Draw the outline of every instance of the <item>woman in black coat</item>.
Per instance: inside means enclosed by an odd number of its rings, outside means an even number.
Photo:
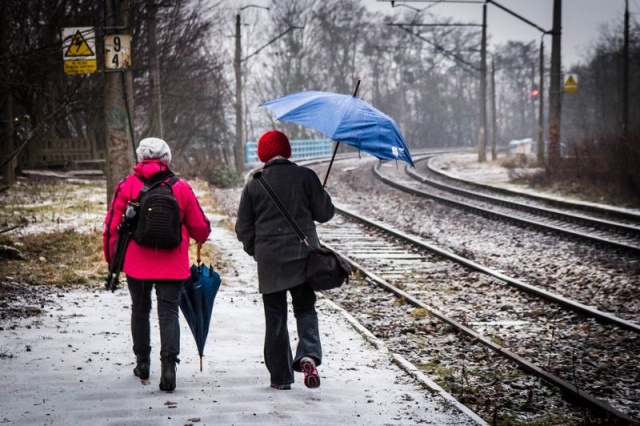
[[[271,387],[278,389],[290,389],[294,379],[294,371],[303,372],[305,385],[311,388],[321,385],[317,369],[323,360],[315,306],[316,296],[305,277],[306,265],[310,250],[298,238],[258,180],[253,177],[244,188],[239,205],[235,230],[238,238],[242,243],[245,251],[257,261],[259,288],[263,300],[266,327],[264,349],[265,364],[271,376]],[[297,165],[287,159],[291,156],[291,147],[286,134],[276,130],[271,130],[262,135],[258,142],[257,151],[260,161],[264,163],[262,174],[306,236],[310,245],[320,247],[314,222],[326,222],[332,218],[335,210],[329,195],[323,188],[317,174],[311,169]],[[291,293],[293,308],[299,340],[294,358],[291,351],[287,322],[287,292]]]

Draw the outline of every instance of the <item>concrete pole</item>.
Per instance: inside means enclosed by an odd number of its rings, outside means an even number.
[[[496,92],[495,69],[495,58],[492,57],[491,68],[491,82],[492,90],[491,88],[492,96],[491,100],[492,112],[491,114],[492,118],[492,159],[494,162],[497,158],[497,119]]]
[[[136,161],[133,145],[134,144],[132,132],[133,126],[133,86],[131,69],[105,72],[105,123],[107,155],[106,153],[107,205],[109,205],[117,182],[129,174]],[[127,0],[105,0],[105,34],[130,34],[129,21],[127,14],[129,8]]]
[[[164,139],[162,96],[161,95],[161,78],[157,52],[157,16],[158,6],[155,0],[147,0],[148,26],[147,37],[149,52],[149,64],[150,68],[149,79],[149,84],[151,104],[151,114],[149,126],[149,136]]]
[[[540,48],[539,77],[539,103],[538,126],[537,149],[537,162],[539,166],[544,165],[545,152],[544,137],[544,44],[543,39],[541,36]]]
[[[483,6],[482,42],[481,40],[481,70],[480,93],[480,130],[479,151],[478,162],[486,162],[487,130],[487,49],[487,6],[485,2]]]
[[[562,30],[561,26],[562,20],[562,0],[554,0],[553,9],[553,18],[552,39],[551,62],[549,101],[549,146],[547,170],[553,172],[560,159],[560,145],[561,111],[562,81],[561,66],[561,36]]]
[[[236,122],[236,138],[234,151],[236,171],[239,175],[243,172],[244,166],[244,152],[243,119],[243,88],[241,64],[241,17],[239,12],[236,16],[235,52],[234,63],[234,67],[236,83],[236,100],[235,104]]]

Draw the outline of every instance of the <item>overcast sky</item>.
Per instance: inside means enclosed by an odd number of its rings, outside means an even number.
[[[625,0],[563,0],[562,46],[563,66],[565,70],[579,61],[583,61],[598,36],[600,25],[616,23],[622,30]],[[392,14],[401,9],[413,13],[410,8],[398,5],[403,4],[418,9],[429,8],[429,12],[445,17],[451,17],[460,22],[482,24],[482,0],[476,0],[480,4],[454,3],[446,4],[448,0],[438,3],[415,0],[396,0],[395,11],[391,6],[390,1],[370,0],[361,0],[371,11]],[[490,43],[504,43],[509,40],[540,42],[541,32],[491,4],[487,8],[488,33],[490,37]],[[495,0],[501,5],[541,27],[548,30],[552,29],[553,4],[554,0]],[[227,4],[238,7],[254,4],[268,6],[275,0],[226,0]],[[640,0],[628,0],[632,20],[640,19]],[[546,55],[550,55],[551,37],[545,36]]]
[[[563,0],[562,5],[562,44],[563,68],[567,68],[579,61],[583,61],[589,49],[597,38],[599,27],[605,23],[616,23],[622,29],[625,4],[625,0]],[[541,32],[491,4],[490,3],[487,8],[488,33],[493,43],[503,43],[509,40],[526,41],[534,40],[539,44]],[[411,9],[397,5],[404,4],[421,10],[429,7],[431,13],[455,18],[459,22],[471,23],[482,23],[482,3],[478,4],[455,3],[450,4],[427,2],[418,0],[408,1],[396,1],[396,9]],[[553,6],[554,0],[495,0],[499,4],[545,29],[552,29]],[[391,13],[392,9],[390,1],[362,0],[372,10]],[[637,20],[640,16],[640,0],[628,0],[632,20]],[[545,36],[545,46],[549,55],[551,43],[551,36]]]

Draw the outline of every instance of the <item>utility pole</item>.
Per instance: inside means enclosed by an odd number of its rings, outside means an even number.
[[[269,7],[251,4],[240,8],[236,16],[236,40],[235,47],[234,66],[236,81],[236,135],[235,152],[236,170],[239,174],[243,171],[244,163],[243,108],[243,94],[242,71],[241,66],[243,62],[256,55],[261,51],[288,33],[295,29],[304,29],[304,27],[296,26],[291,26],[279,34],[264,45],[246,57],[242,58],[241,51],[241,21],[240,12],[245,9],[250,8],[259,8],[269,11]]]
[[[133,86],[131,70],[127,68],[108,71],[105,70],[105,115],[106,149],[107,206],[109,205],[117,182],[129,174],[136,161],[134,148],[133,131]],[[130,34],[129,19],[127,15],[129,10],[128,0],[105,0],[105,35],[117,33],[122,34]]]
[[[244,152],[243,119],[243,102],[242,98],[243,94],[241,64],[241,16],[239,11],[236,15],[236,23],[234,67],[236,84],[236,100],[235,104],[236,122],[236,137],[234,149],[235,165],[237,174],[241,174],[244,168]]]
[[[545,152],[544,139],[544,45],[543,36],[541,37],[539,57],[539,107],[538,126],[537,149],[537,162],[539,166],[544,165]]]
[[[480,101],[481,102],[480,109],[480,138],[479,145],[480,145],[478,161],[481,162],[486,162],[487,130],[487,6],[485,2],[483,6],[482,40],[481,38],[481,64]]]
[[[158,5],[154,2],[157,0],[147,0],[148,28],[147,37],[149,52],[149,84],[151,105],[150,109],[151,113],[148,131],[148,135],[153,137],[164,138],[163,119],[162,114],[163,112],[161,90],[161,79],[157,53],[157,17]]]
[[[560,145],[561,111],[562,80],[561,69],[561,42],[562,4],[562,0],[554,0],[553,7],[553,18],[552,39],[551,62],[549,100],[549,150],[548,155],[549,165],[549,169],[553,172],[560,159]]]
[[[3,96],[0,100],[1,109],[0,112],[0,141],[2,141],[0,148],[0,161],[10,157],[15,149],[13,135],[13,119],[12,98],[10,80],[10,61],[5,58],[1,61],[2,65],[0,71],[1,79],[4,83],[3,91]],[[4,55],[9,55],[8,42],[8,15],[9,11],[8,2],[3,2],[0,11],[0,51]],[[16,179],[15,172],[17,161],[15,158],[7,163],[2,173],[3,179],[2,184],[8,186],[14,185]]]
[[[531,82],[530,84],[529,99],[531,103],[531,114],[530,112],[531,120],[531,136],[537,133],[539,122],[537,119],[536,109],[537,105],[536,101],[538,101],[540,96],[539,87],[536,83],[536,68],[537,62],[531,62],[530,77]],[[529,127],[529,123],[527,123],[527,127]],[[533,146],[530,147],[533,148]]]
[[[629,30],[630,32],[629,23],[629,11],[628,0],[625,0],[624,31],[623,60],[623,72],[622,114],[622,118],[623,136],[625,140],[628,140],[629,134],[629,64],[630,60],[629,53]]]
[[[543,40],[541,37],[540,54],[540,72],[539,95],[538,93],[539,103],[538,134],[537,151],[537,157],[539,164],[544,164],[544,159],[545,153],[543,136],[544,116],[544,56],[544,47]],[[488,3],[492,4],[502,10],[542,32],[543,36],[550,32],[542,28],[533,22],[509,9],[493,0],[484,0]],[[560,25],[561,22],[559,13],[557,14],[558,20],[557,22],[554,8],[554,28],[558,27],[558,46],[557,53],[559,61],[560,55],[559,43]],[[561,2],[555,0],[560,9],[561,11]],[[557,72],[558,82],[561,77],[560,72]],[[558,113],[558,136],[559,134],[559,111]],[[558,61],[558,70],[561,68]],[[560,89],[558,84],[558,94]],[[535,106],[533,113],[535,115]],[[532,83],[534,78],[532,75]]]
[[[492,114],[492,159],[494,162],[497,158],[497,119],[496,92],[495,69],[495,59],[492,55],[491,72],[492,94]]]

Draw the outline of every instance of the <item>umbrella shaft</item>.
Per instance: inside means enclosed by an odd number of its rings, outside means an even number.
[[[325,187],[327,182],[330,171],[336,155],[338,150],[339,142],[336,141],[336,143],[331,159],[328,169],[323,182],[323,188]]]

